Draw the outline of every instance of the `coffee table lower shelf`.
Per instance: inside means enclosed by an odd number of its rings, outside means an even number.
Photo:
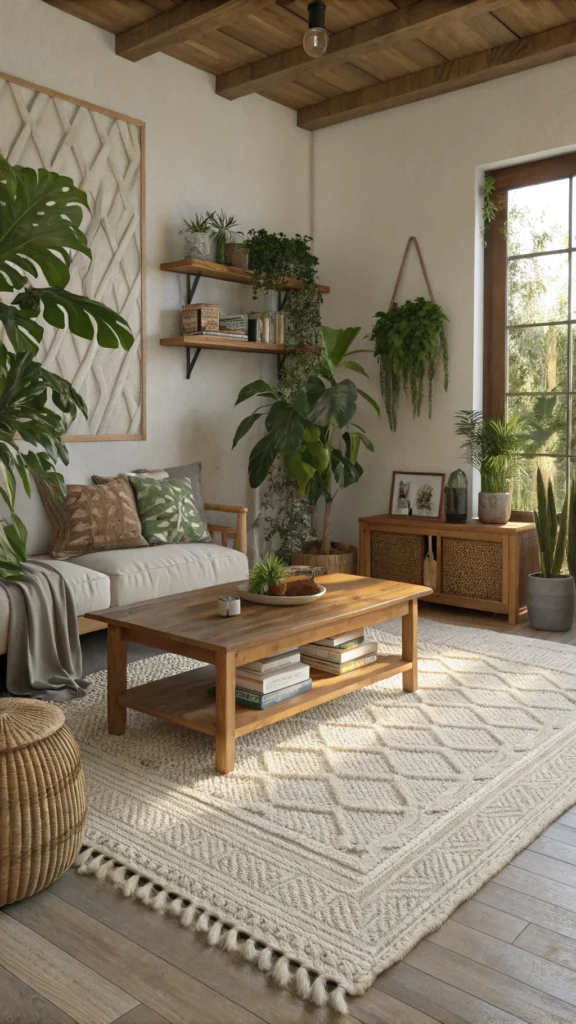
[[[209,685],[216,680],[215,666],[208,665],[201,668],[131,688],[118,696],[118,702],[121,706],[142,712],[212,736],[216,736],[216,711],[215,698],[207,692]],[[345,674],[336,676],[312,669],[313,688],[307,692],[261,710],[236,705],[234,736],[239,737],[376,682],[412,669],[412,662],[403,660],[399,655],[380,656],[375,663]]]

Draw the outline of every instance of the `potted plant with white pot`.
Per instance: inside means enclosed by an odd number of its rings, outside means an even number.
[[[534,514],[540,554],[541,572],[529,575],[527,602],[530,625],[535,629],[562,632],[572,629],[576,607],[576,589],[573,576],[563,572],[567,541],[568,525],[568,501],[566,497],[559,517],[557,512],[554,489],[550,479],[545,487],[541,469],[537,471],[537,509]],[[574,546],[572,542],[571,553],[574,561]]]
[[[215,211],[207,211],[203,214],[198,214],[191,220],[184,219],[180,234],[184,236],[185,244],[185,258],[195,259],[212,262],[216,262],[216,236],[214,228],[214,221]]]
[[[504,525],[510,520],[512,508],[510,487],[526,446],[525,426],[521,416],[511,416],[507,418],[486,418],[479,411],[463,410],[456,414],[456,434],[464,438],[461,449],[470,464],[481,472],[481,490],[478,496],[478,516],[481,522],[494,525]]]

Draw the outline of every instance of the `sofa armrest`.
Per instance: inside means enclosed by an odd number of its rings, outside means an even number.
[[[247,524],[248,508],[243,506],[234,506],[221,504],[205,503],[205,507],[206,511],[212,511],[228,513],[236,515],[236,526],[223,526],[207,523],[208,528],[211,533],[220,533],[222,537],[222,543],[227,546],[229,536],[234,538],[233,548],[247,555]]]

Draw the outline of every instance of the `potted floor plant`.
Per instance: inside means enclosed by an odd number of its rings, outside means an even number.
[[[481,490],[478,496],[478,515],[481,522],[496,525],[504,525],[509,521],[512,509],[510,487],[526,446],[525,426],[521,416],[511,416],[507,419],[485,418],[479,411],[463,410],[456,415],[456,434],[464,439],[461,448],[469,463],[481,473]]]
[[[91,252],[80,226],[88,201],[86,194],[75,186],[71,179],[49,171],[11,165],[0,155],[0,319],[7,341],[0,344],[0,493],[11,516],[0,520],[0,579],[22,579],[22,565],[26,560],[27,529],[14,511],[18,478],[29,496],[31,492],[31,478],[42,478],[62,494],[65,482],[57,469],[58,462],[68,463],[67,451],[62,439],[78,412],[87,414],[84,400],[68,381],[46,369],[36,358],[46,323],[57,328],[66,328],[74,334],[106,348],[131,348],[134,340],[130,327],[121,315],[99,302],[67,291],[72,253],[79,251],[91,259]],[[30,281],[42,275],[47,285],[41,288]],[[28,445],[24,451],[20,439]]]
[[[529,575],[527,602],[530,625],[535,629],[551,631],[566,632],[572,628],[576,609],[576,588],[573,576],[562,572],[566,553],[568,525],[568,501],[566,497],[559,517],[557,512],[554,489],[550,479],[546,488],[540,468],[537,475],[537,508],[534,513],[540,556],[541,571]],[[571,525],[571,571],[576,569],[574,562],[574,521]],[[575,510],[574,500],[571,501],[571,513]]]
[[[361,446],[373,452],[373,445],[362,426],[355,422],[358,397],[362,397],[380,413],[378,404],[349,378],[337,381],[335,373],[340,368],[367,375],[362,367],[350,357],[357,353],[349,351],[361,328],[338,330],[323,327],[321,333],[321,355],[316,373],[308,377],[301,389],[290,396],[262,380],[255,381],[240,390],[236,404],[256,396],[265,402],[239,424],[233,443],[233,448],[263,416],[266,432],[253,448],[249,458],[249,479],[252,487],[259,487],[271,472],[277,456],[281,457],[288,475],[296,482],[300,493],[313,506],[324,500],[324,513],[321,537],[310,543],[304,552],[291,552],[291,563],[321,566],[328,572],[355,572],[356,548],[332,541],[331,518],[333,503],[339,491],[357,482],[364,471],[358,459]]]

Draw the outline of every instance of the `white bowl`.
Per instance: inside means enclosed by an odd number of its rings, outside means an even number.
[[[248,584],[242,584],[237,586],[239,594],[242,599],[258,604],[277,606],[291,606],[310,603],[319,599],[326,593],[326,588],[321,586],[321,593],[305,595],[283,596],[265,595],[249,592],[248,588]]]

